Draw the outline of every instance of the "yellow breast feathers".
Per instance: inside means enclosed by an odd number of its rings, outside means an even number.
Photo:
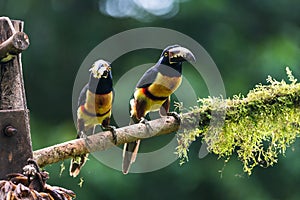
[[[179,86],[180,85],[182,80],[181,76],[179,77],[171,77],[165,76],[160,73],[158,73],[156,78],[154,82],[150,85],[148,89],[151,94],[158,97],[167,97],[171,95]]]
[[[113,96],[113,92],[112,92],[105,94],[95,94],[87,90],[86,97],[87,95],[85,106],[85,108],[88,112],[97,114],[98,115],[104,114],[105,113],[109,110],[111,109],[112,105]]]
[[[86,97],[86,101],[84,105],[78,108],[78,117],[79,119],[83,119],[85,120],[87,124],[101,124],[103,120],[111,115],[111,110],[113,98],[113,92],[111,92],[107,94],[95,94],[87,90]]]

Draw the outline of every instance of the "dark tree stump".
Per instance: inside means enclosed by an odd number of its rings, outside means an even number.
[[[1,55],[8,55],[5,59],[0,58],[0,164],[0,178],[5,178],[6,174],[14,172],[22,172],[22,168],[27,164],[27,159],[32,157],[32,148],[30,135],[29,118],[29,112],[27,108],[24,86],[21,59],[21,54],[17,54],[26,49],[29,44],[27,35],[23,33],[23,21],[14,20],[10,21],[8,17],[0,17],[0,47]]]

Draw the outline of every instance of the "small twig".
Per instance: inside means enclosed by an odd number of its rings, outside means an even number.
[[[27,35],[23,32],[16,32],[8,39],[2,43],[0,45],[0,62],[7,62],[13,58],[13,56],[17,55],[28,48],[29,44],[29,39]]]

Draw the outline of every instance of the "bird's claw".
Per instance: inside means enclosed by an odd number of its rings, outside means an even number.
[[[79,133],[77,138],[81,138],[84,139],[84,140],[86,144],[88,148],[90,146],[88,145],[92,143],[92,142],[88,137],[86,133],[82,131],[79,132],[81,133]]]
[[[149,123],[149,122],[146,118],[142,118],[140,122],[138,123],[143,123],[146,127],[146,128],[149,133],[149,129],[152,130],[153,130]]]
[[[104,130],[111,131],[114,144],[115,144],[116,146],[117,142],[116,127],[114,126],[109,126],[104,128],[106,129]]]
[[[77,140],[79,138],[86,138],[87,137],[85,133],[82,131],[81,130],[77,136]]]
[[[79,135],[78,134],[78,138],[80,138],[84,139],[87,143],[91,143],[90,139],[88,138],[86,133],[82,131],[81,131]]]
[[[178,113],[174,112],[169,112],[168,111],[167,116],[172,116],[176,119],[179,124],[181,123],[181,117]]]

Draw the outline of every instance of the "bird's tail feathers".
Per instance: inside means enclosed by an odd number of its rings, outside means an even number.
[[[123,174],[127,174],[129,171],[130,167],[133,162],[135,162],[137,155],[140,143],[140,140],[137,140],[137,141],[129,143],[125,143],[124,145],[123,154],[123,161],[122,170]]]

